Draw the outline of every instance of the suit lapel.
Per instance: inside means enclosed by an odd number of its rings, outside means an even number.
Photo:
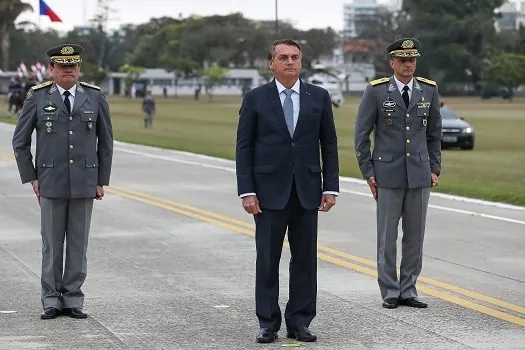
[[[415,78],[414,78],[412,95],[410,99],[409,108],[408,106],[407,112],[410,112],[416,105],[421,99],[422,95],[422,89],[420,85]]]
[[[71,115],[74,115],[85,102],[87,99],[87,95],[85,92],[84,88],[78,84],[77,85],[76,91],[75,93],[74,104],[73,106]]]
[[[270,103],[273,113],[271,113],[280,127],[289,134],[285,119],[283,110],[281,102],[275,81],[274,79],[272,82],[268,83],[267,88],[268,86],[268,99]]]
[[[304,122],[305,114],[307,113],[309,106],[310,98],[309,100],[310,94],[308,90],[308,86],[300,80],[300,86],[299,111],[298,118],[294,131],[294,138],[298,131],[298,130]]]
[[[387,86],[387,89],[389,93],[389,97],[394,101],[405,113],[407,110],[404,100],[403,100],[395,81],[393,76],[392,76]]]
[[[57,84],[53,84],[50,89],[48,93],[50,96],[50,101],[61,110],[65,113],[69,114],[60,94],[56,85]]]

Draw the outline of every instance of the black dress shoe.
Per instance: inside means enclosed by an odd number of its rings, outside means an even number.
[[[278,337],[277,332],[271,331],[269,329],[265,328],[261,328],[256,338],[257,343],[271,343],[275,341]]]
[[[425,303],[418,300],[416,299],[418,298],[407,298],[405,299],[400,299],[399,302],[400,305],[403,305],[416,308],[427,308],[428,306],[429,305]]]
[[[67,309],[63,309],[64,314],[76,319],[83,319],[88,317],[89,316],[85,313],[81,311],[83,310],[80,308],[65,308]]]
[[[41,315],[40,318],[44,320],[49,319],[53,319],[59,316],[61,311],[55,308],[49,308],[45,310],[44,311]]]
[[[298,328],[298,329],[294,331],[288,330],[287,337],[287,338],[294,339],[305,342],[314,342],[317,340],[317,336],[306,327],[304,326]]]
[[[384,300],[382,306],[387,309],[393,309],[397,308],[399,304],[399,300],[396,298],[388,298]]]

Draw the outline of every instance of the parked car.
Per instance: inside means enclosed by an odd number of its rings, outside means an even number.
[[[469,123],[465,121],[463,117],[458,116],[453,110],[443,104],[442,104],[440,108],[442,120],[442,137],[441,144],[443,149],[447,148],[458,147],[464,150],[473,150],[475,143],[475,137],[474,128]]]

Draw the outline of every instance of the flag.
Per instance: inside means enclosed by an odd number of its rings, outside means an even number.
[[[48,6],[44,0],[39,0],[40,14],[41,15],[48,16],[52,22],[62,22],[62,21],[52,9]]]
[[[28,72],[27,69],[26,65],[22,62],[21,62],[19,66],[19,67],[21,71],[24,76],[27,75]]]

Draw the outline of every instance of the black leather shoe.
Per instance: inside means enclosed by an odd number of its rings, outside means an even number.
[[[55,308],[49,308],[45,310],[44,311],[41,315],[40,318],[44,320],[51,319],[53,319],[59,316],[61,311]]]
[[[418,298],[407,298],[405,299],[400,299],[399,301],[399,305],[402,305],[417,308],[427,308],[428,306],[429,305],[425,303],[418,300],[416,299]]]
[[[382,306],[387,309],[393,309],[397,308],[399,304],[399,300],[396,298],[388,298],[384,300]]]
[[[269,329],[265,328],[261,328],[256,338],[257,343],[271,343],[275,341],[278,337],[277,332],[270,331]]]
[[[297,330],[293,331],[289,330],[287,334],[287,338],[294,339],[305,342],[314,342],[317,340],[317,336],[306,327],[302,326]]]
[[[83,310],[80,308],[68,308],[63,310],[64,314],[76,319],[83,319],[88,317],[89,316],[85,313],[81,311]]]

